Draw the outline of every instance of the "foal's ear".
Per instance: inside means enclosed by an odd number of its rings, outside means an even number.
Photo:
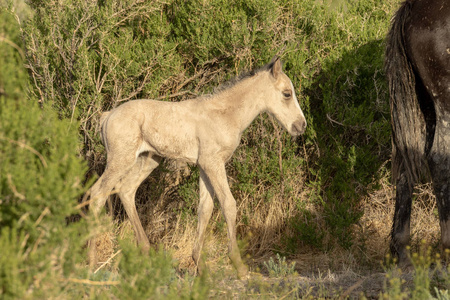
[[[274,56],[271,61],[268,65],[268,67],[272,75],[276,80],[282,71],[282,67],[280,58],[278,56]]]

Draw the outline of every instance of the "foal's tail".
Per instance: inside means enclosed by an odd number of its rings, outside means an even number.
[[[110,116],[111,111],[106,111],[101,114],[100,119],[99,127],[100,131],[100,135],[102,143],[106,148],[107,146],[107,144],[105,139],[106,135],[106,130],[105,126],[109,116]]]
[[[423,163],[425,147],[425,125],[424,118],[421,112],[415,89],[417,79],[406,51],[405,38],[405,23],[410,17],[413,0],[406,0],[402,5],[393,18],[391,28],[387,36],[385,56],[385,72],[388,80],[390,97],[393,154],[392,155],[392,177],[395,184],[402,172],[406,172],[407,178],[410,188],[420,179],[420,172]]]

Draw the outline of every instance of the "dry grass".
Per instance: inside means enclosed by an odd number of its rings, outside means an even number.
[[[381,189],[374,192],[367,197],[364,202],[364,215],[360,222],[361,228],[360,234],[367,237],[365,250],[365,255],[372,260],[382,260],[388,252],[389,246],[390,233],[392,224],[392,218],[394,214],[395,194],[391,184],[388,181],[389,177],[385,177],[381,183]],[[414,195],[411,219],[411,250],[416,253],[423,241],[436,250],[440,237],[440,231],[435,198],[433,194],[432,187],[430,183],[417,186]]]
[[[387,252],[394,208],[394,192],[387,176],[381,183],[381,188],[368,195],[362,202],[364,214],[359,223],[354,229],[356,244],[349,250],[335,249],[329,252],[318,253],[307,246],[302,249],[298,249],[298,255],[295,259],[299,265],[328,266],[333,262],[340,261],[349,263],[353,260],[352,255],[364,249],[364,255],[369,262],[374,262],[382,260]],[[280,245],[284,236],[288,235],[290,229],[287,221],[290,217],[295,216],[297,209],[296,199],[306,199],[311,191],[300,182],[288,198],[276,195],[268,202],[245,194],[237,195],[238,209],[240,215],[251,212],[253,216],[246,225],[238,221],[238,231],[245,240],[245,251],[251,254],[253,261],[258,262],[272,254],[274,247]],[[170,210],[166,211],[153,207],[153,213],[145,215],[150,211],[149,207],[138,207],[140,216],[150,240],[155,244],[160,244],[169,249],[173,249],[175,256],[183,266],[190,266],[189,260],[195,236],[197,220],[195,214],[189,217],[173,215]],[[439,237],[439,226],[435,201],[432,191],[431,184],[417,186],[413,205],[411,231],[411,243],[413,248],[423,240],[435,246]],[[224,222],[220,210],[216,205],[207,233],[205,248],[211,258],[217,253],[223,253],[226,249],[226,229],[216,225]],[[116,232],[108,232],[101,235],[98,247],[100,257],[107,257],[114,253],[116,235],[122,236],[133,233],[131,225],[127,219],[121,221],[119,217],[116,221]],[[170,192],[157,201],[174,203],[163,197],[171,197]],[[264,187],[260,187],[259,193],[263,194]],[[115,210],[121,204],[114,203]],[[289,174],[293,176],[300,174]]]
[[[327,291],[328,295],[349,294],[355,296],[362,292],[376,297],[383,288],[384,278],[383,263],[389,248],[389,238],[394,208],[394,192],[389,181],[390,175],[386,174],[381,181],[381,188],[366,196],[362,202],[364,213],[358,224],[353,227],[355,244],[349,249],[342,249],[337,245],[327,250],[320,250],[307,246],[299,246],[297,253],[288,257],[288,262],[295,262],[298,275],[293,280],[305,288],[300,292],[304,295],[318,295]],[[309,189],[299,180],[288,198],[277,194],[268,202],[243,193],[236,195],[239,213],[238,222],[238,232],[242,238],[241,247],[246,253],[246,259],[252,270],[262,275],[251,276],[253,281],[260,281],[270,288],[276,280],[268,278],[263,265],[277,251],[282,253],[283,240],[290,232],[288,220],[297,213],[296,199],[308,200]],[[170,188],[166,188],[152,208],[147,204],[138,208],[145,229],[152,243],[161,245],[170,252],[177,261],[180,272],[195,274],[195,269],[191,256],[196,230],[197,220],[195,214],[188,215],[174,214],[178,202],[164,198],[175,196],[176,184]],[[217,296],[227,297],[237,291],[228,291],[231,284],[239,291],[252,295],[250,288],[252,281],[240,285],[235,283],[235,276],[227,257],[227,237],[222,215],[217,204],[207,230],[204,248],[207,264],[213,273],[222,274],[217,287]],[[439,227],[435,201],[430,184],[417,186],[413,208],[411,230],[411,243],[413,251],[418,251],[423,239],[435,250],[439,252]],[[133,235],[131,224],[126,220],[115,219],[115,231],[103,234],[98,245],[100,261],[105,261],[117,252],[116,236]],[[250,211],[253,217],[244,225],[240,216]],[[295,177],[303,174],[300,169],[297,174],[286,174],[286,180],[291,176]],[[261,185],[259,193],[263,194],[265,188]],[[146,216],[144,212],[153,212]],[[173,179],[165,178],[166,182]],[[170,203],[165,206],[160,203]],[[320,215],[317,220],[321,222]]]
[[[102,264],[108,260],[108,259],[114,255],[115,249],[117,245],[116,235],[111,231],[107,231],[98,235],[97,239],[96,240],[97,250],[97,254],[98,264]]]

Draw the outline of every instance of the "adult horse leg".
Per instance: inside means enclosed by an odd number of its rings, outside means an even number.
[[[200,170],[199,191],[200,197],[198,209],[198,221],[197,234],[192,255],[192,257],[197,267],[199,273],[201,274],[204,268],[204,263],[200,259],[201,252],[203,247],[206,228],[211,216],[213,209],[213,189],[210,184],[206,175],[202,170]]]
[[[230,190],[228,183],[224,164],[222,162],[212,159],[207,159],[209,160],[199,162],[200,167],[207,176],[212,187],[219,201],[227,226],[227,232],[229,240],[228,247],[228,251],[229,257],[234,267],[236,268],[238,277],[242,278],[248,275],[248,268],[242,261],[236,238],[236,217],[237,211],[236,206],[236,202]]]
[[[427,156],[430,171],[433,182],[433,186],[437,202],[441,231],[441,240],[443,249],[450,249],[450,166],[450,114],[444,111],[437,111],[436,127],[433,145],[432,145],[431,150]],[[446,99],[450,99],[450,96]]]
[[[138,244],[141,246],[143,251],[147,253],[150,247],[149,241],[144,231],[137,212],[135,202],[135,195],[138,188],[141,184],[159,164],[162,158],[156,156],[152,157],[149,153],[143,153],[137,158],[136,162],[126,176],[122,179],[117,188],[120,199],[131,222],[135,233]]]
[[[411,199],[413,184],[408,182],[405,168],[401,167],[397,180],[396,189],[396,194],[395,209],[392,229],[391,233],[390,250],[394,257],[398,257],[398,264],[402,267],[406,267],[410,263],[407,250],[406,248],[410,239],[410,222],[412,198]]]
[[[409,136],[409,139],[421,140],[415,147],[410,144],[406,151],[401,153],[395,146],[394,148],[392,161],[394,169],[398,170],[396,180],[396,198],[394,220],[391,235],[391,253],[398,257],[400,266],[407,267],[411,264],[406,248],[410,239],[410,221],[413,189],[417,179],[421,179],[418,174],[417,177],[409,176],[406,166],[407,162],[404,156],[410,155],[420,157],[421,160],[429,155],[432,146],[435,133],[435,128],[436,116],[433,101],[424,84],[421,77],[415,73],[415,90],[419,107],[418,114],[412,114],[413,108],[409,113],[411,118],[423,118],[424,123],[416,125],[420,130],[413,135],[413,137]],[[401,134],[411,134],[414,129],[408,133],[401,132]],[[410,123],[406,124],[401,125],[413,126]]]

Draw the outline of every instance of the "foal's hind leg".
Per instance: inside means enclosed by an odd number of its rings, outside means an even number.
[[[156,156],[152,157],[149,153],[144,153],[137,158],[136,162],[126,176],[122,180],[117,188],[121,201],[132,224],[136,235],[137,241],[144,251],[146,252],[150,249],[150,244],[138,216],[135,203],[135,195],[137,190],[140,185],[159,164],[162,158]]]
[[[108,162],[107,167],[103,174],[91,188],[90,191],[90,202],[89,209],[91,214],[96,218],[98,217],[100,211],[105,204],[106,200],[112,192],[113,189],[123,176],[129,171],[130,167],[134,162],[134,157],[132,157],[127,160],[126,158],[117,161],[111,160]],[[96,239],[94,236],[89,242],[89,255],[90,267],[93,268],[97,264],[96,249]]]
[[[200,259],[201,252],[203,247],[206,228],[211,216],[213,209],[213,190],[211,186],[205,173],[201,169],[200,172],[199,189],[200,199],[198,209],[198,220],[197,235],[192,255],[194,261],[200,274],[203,270],[204,266]]]

